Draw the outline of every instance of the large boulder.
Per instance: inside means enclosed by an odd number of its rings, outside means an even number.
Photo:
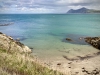
[[[87,37],[86,36],[85,41],[90,44],[94,47],[98,49],[100,49],[100,37]]]
[[[0,48],[7,50],[5,51],[16,52],[17,51],[21,53],[26,52],[30,53],[31,51],[32,53],[31,49],[26,46],[18,41],[15,40],[11,37],[4,34],[0,32]]]

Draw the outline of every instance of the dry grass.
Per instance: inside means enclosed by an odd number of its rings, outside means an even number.
[[[0,75],[64,75],[56,71],[54,71],[42,66],[43,65],[40,65],[32,60],[32,56],[31,58],[29,54],[21,54],[16,52],[12,53],[8,52],[10,53],[6,52],[6,50],[0,49]]]

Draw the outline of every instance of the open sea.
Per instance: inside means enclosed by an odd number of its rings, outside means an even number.
[[[13,37],[15,39],[20,38],[20,41],[31,48],[33,48],[33,54],[37,56],[42,59],[48,59],[50,57],[56,58],[57,56],[64,55],[64,53],[63,52],[75,49],[77,50],[79,49],[83,52],[80,54],[87,52],[83,49],[86,48],[88,49],[88,48],[92,47],[83,40],[78,39],[81,37],[96,36],[100,36],[100,14],[0,14],[0,25],[8,25],[6,26],[0,26],[0,32],[2,32],[8,35]],[[75,56],[75,51],[72,52],[74,53],[69,54],[65,54],[70,56]],[[66,41],[66,38],[70,38],[73,40],[70,42]],[[90,48],[89,50],[89,51],[91,50]]]

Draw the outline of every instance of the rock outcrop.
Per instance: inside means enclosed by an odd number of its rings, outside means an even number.
[[[100,37],[87,37],[86,36],[85,41],[90,44],[94,47],[98,49],[100,49]]]
[[[26,52],[30,53],[31,51],[31,49],[30,49],[26,46],[18,41],[16,41],[11,37],[4,34],[0,32],[0,48],[5,49],[7,51],[14,52],[15,51],[16,52],[17,51],[21,53],[25,52],[26,54]]]
[[[72,41],[72,39],[68,38],[65,39],[68,41]]]

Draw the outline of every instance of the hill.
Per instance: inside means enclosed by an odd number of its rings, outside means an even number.
[[[84,7],[76,10],[72,9],[71,9],[66,13],[100,13],[100,10],[90,9],[88,9]]]

